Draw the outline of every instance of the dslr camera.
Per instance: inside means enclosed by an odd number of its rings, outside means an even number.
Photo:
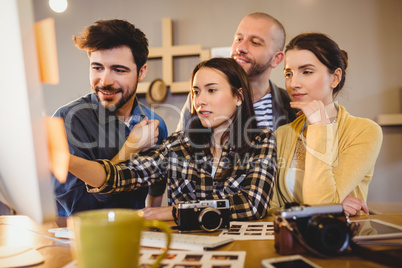
[[[221,228],[229,228],[230,220],[230,212],[229,201],[225,199],[219,199],[215,200],[190,201],[180,202],[177,207],[178,215],[178,230],[180,231],[201,230],[199,229],[211,232],[215,231]]]
[[[333,205],[311,206],[302,205],[300,206],[295,206],[285,209],[278,210],[274,216],[274,235],[276,252],[280,254],[287,255],[301,253],[308,251],[320,256],[333,256],[338,255],[350,248],[353,231],[353,227],[348,218],[344,214],[342,205]]]

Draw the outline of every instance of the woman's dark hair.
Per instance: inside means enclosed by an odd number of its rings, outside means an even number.
[[[291,40],[285,48],[285,53],[290,50],[294,49],[305,50],[311,51],[319,60],[322,63],[328,68],[332,75],[338,67],[342,70],[342,76],[340,81],[336,88],[333,89],[333,97],[336,97],[339,92],[343,87],[345,82],[346,71],[348,64],[348,56],[346,51],[340,49],[336,42],[335,42],[330,38],[326,35],[321,33],[305,33],[298,35]]]
[[[149,52],[148,47],[148,40],[143,32],[132,24],[124,20],[113,19],[111,20],[101,20],[97,21],[92,25],[87,27],[81,32],[81,36],[73,36],[73,41],[78,48],[87,51],[88,55],[92,52],[103,49],[110,49],[124,46],[128,46],[131,50],[135,63],[137,66],[137,73],[138,73],[147,60]]]
[[[220,142],[221,146],[227,139],[229,142],[229,146],[233,147],[234,153],[242,154],[248,150],[254,137],[259,133],[256,129],[258,129],[252,100],[252,92],[247,75],[242,67],[234,60],[230,58],[212,58],[212,59],[201,62],[194,68],[191,76],[191,85],[193,85],[194,78],[197,72],[202,68],[209,68],[218,70],[224,74],[231,87],[233,96],[237,96],[242,100],[242,104],[237,108],[235,113],[231,119],[233,121],[228,128],[223,134]],[[198,117],[193,105],[194,93],[192,92],[191,97],[192,101],[191,108],[191,121],[189,131],[189,137],[192,144],[201,145],[203,146],[193,146],[192,150],[196,151],[205,148],[209,148],[211,142],[213,131],[212,129],[204,127]]]

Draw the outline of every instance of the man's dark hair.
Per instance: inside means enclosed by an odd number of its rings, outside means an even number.
[[[87,27],[81,32],[81,36],[73,36],[74,44],[80,49],[87,51],[88,55],[92,52],[103,49],[110,49],[123,46],[127,46],[131,49],[135,63],[137,64],[137,73],[147,61],[149,51],[148,48],[148,40],[143,32],[132,24],[124,20],[116,19],[110,20],[101,20],[97,21],[92,25]]]

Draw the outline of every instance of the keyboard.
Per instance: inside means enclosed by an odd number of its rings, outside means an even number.
[[[62,227],[58,228],[55,228],[47,230],[52,233],[54,233],[55,237],[59,238],[63,238],[72,239],[73,237],[73,232],[67,227]]]
[[[201,235],[172,233],[172,239],[170,249],[192,250],[199,251],[215,248],[224,245],[233,241],[235,239],[226,237]],[[162,232],[143,231],[142,234],[141,245],[148,247],[155,247],[160,248],[165,247],[166,243],[166,234]]]
[[[172,241],[169,249],[192,250],[202,250],[211,249],[230,243],[235,239],[229,237],[200,235],[188,234],[184,234],[172,233]],[[165,247],[166,243],[166,234],[162,232],[142,231],[141,245],[145,247],[153,247],[160,248]],[[47,231],[54,233],[55,237],[73,239],[73,232],[69,228],[65,227],[63,228],[58,228],[50,229]]]

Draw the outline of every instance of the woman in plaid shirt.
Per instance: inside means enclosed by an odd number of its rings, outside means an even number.
[[[271,130],[257,128],[250,87],[247,76],[242,67],[231,58],[212,58],[197,65],[193,70],[191,79],[192,91],[192,117],[189,130],[173,133],[161,145],[143,153],[139,153],[141,146],[140,137],[156,136],[157,122],[145,121],[135,127],[123,149],[125,155],[131,156],[127,161],[116,164],[116,160],[106,160],[90,161],[73,156],[70,160],[70,172],[86,182],[88,191],[103,193],[126,191],[148,186],[160,180],[167,181],[169,207],[144,208],[146,218],[168,220],[173,219],[172,208],[181,201],[216,199],[229,199],[232,220],[256,220],[265,216],[269,207],[276,171],[276,140]]]

